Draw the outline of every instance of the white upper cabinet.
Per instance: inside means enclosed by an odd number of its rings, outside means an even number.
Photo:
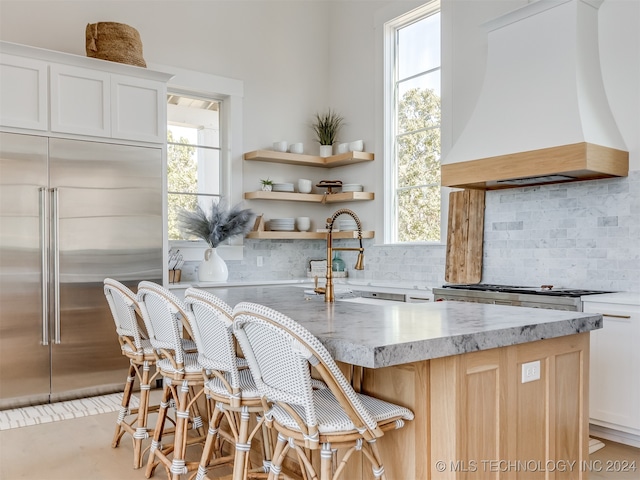
[[[113,137],[134,140],[154,142],[166,142],[166,122],[164,113],[166,108],[166,87],[164,83],[119,75],[111,75],[111,129]]]
[[[51,132],[107,137],[111,137],[111,130],[110,73],[65,65],[52,64],[50,68],[51,120]]]
[[[0,124],[18,128],[46,131],[48,127],[48,103],[47,62],[11,55],[1,54],[0,59]]]
[[[166,143],[166,84],[172,75],[132,66],[4,42],[0,42],[0,125],[5,127],[46,131],[56,134],[66,134],[156,143]]]

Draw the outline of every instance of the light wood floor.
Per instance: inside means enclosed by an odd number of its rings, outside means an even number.
[[[0,431],[0,480],[36,479],[61,480],[144,480],[144,468],[136,471],[132,467],[132,445],[126,436],[119,448],[113,449],[110,445],[117,413],[106,413],[45,424]],[[638,480],[640,476],[640,449],[634,448],[604,440],[605,447],[591,455],[590,461],[593,468],[589,476],[590,480]],[[636,471],[616,471],[623,462],[635,462]],[[165,479],[166,475],[163,469],[158,469],[152,479]],[[199,459],[199,452],[193,451],[191,455]]]

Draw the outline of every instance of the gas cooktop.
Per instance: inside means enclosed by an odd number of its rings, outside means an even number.
[[[516,286],[488,284],[444,284],[443,288],[496,292],[512,293],[531,294],[555,296],[578,297],[586,295],[609,293],[614,293],[609,291],[604,291],[566,288],[560,287],[555,287],[551,285],[543,285],[538,287],[530,286]]]

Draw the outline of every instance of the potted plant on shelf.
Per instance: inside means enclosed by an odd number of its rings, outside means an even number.
[[[336,140],[339,131],[344,121],[343,117],[330,109],[326,113],[322,114],[316,113],[314,122],[311,125],[316,135],[316,139],[320,144],[320,156],[325,157],[331,156],[332,152],[332,147]]]
[[[265,191],[271,191],[273,186],[273,183],[275,183],[268,178],[266,179],[261,179],[260,181],[262,186],[262,190]]]
[[[195,211],[181,210],[178,217],[179,227],[186,236],[194,236],[206,241],[210,248],[205,249],[204,259],[200,264],[198,270],[198,277],[199,281],[223,282],[228,279],[228,269],[226,263],[218,254],[216,249],[223,242],[231,237],[248,233],[251,229],[253,223],[254,213],[249,209],[243,209],[239,203],[227,210],[225,201],[221,199],[217,202],[212,202],[210,212],[205,212],[200,205],[196,205]]]

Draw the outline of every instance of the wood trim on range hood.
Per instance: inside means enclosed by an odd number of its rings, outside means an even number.
[[[582,142],[579,143],[468,161],[441,165],[441,182],[443,186],[451,187],[490,190],[585,180],[627,176],[629,168],[629,152]]]

